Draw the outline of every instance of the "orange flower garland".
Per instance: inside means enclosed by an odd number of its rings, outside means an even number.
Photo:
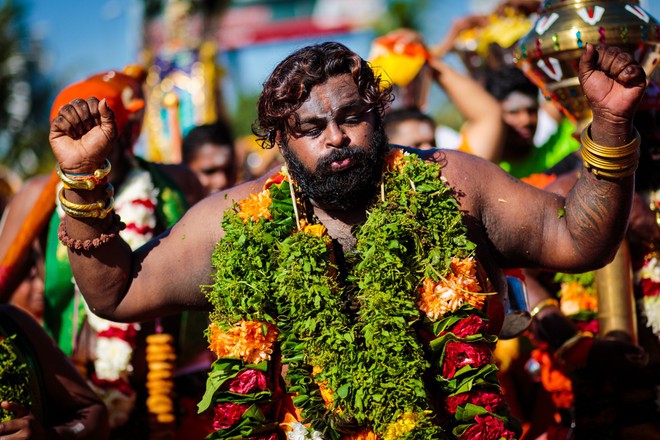
[[[199,411],[214,409],[214,438],[253,438],[273,440],[284,431],[288,440],[380,440],[456,438],[512,439],[517,426],[509,417],[494,373],[498,370],[492,363],[492,348],[498,338],[488,333],[485,297],[478,279],[473,243],[469,242],[450,188],[441,177],[440,167],[394,150],[388,158],[380,197],[356,233],[355,251],[346,254],[346,281],[338,282],[331,237],[288,183],[272,184],[263,193],[252,195],[224,215],[225,236],[214,252],[215,282],[206,293],[214,308],[208,333],[210,347],[217,355]],[[451,414],[445,412],[448,399],[455,401]]]
[[[454,311],[461,307],[463,303],[467,303],[478,309],[483,309],[484,296],[476,294],[482,291],[476,276],[476,262],[473,258],[459,259],[453,256],[451,264],[451,271],[448,277],[437,283],[427,277],[419,289],[420,297],[418,304],[420,309],[432,319],[437,319],[449,312]]]
[[[256,364],[265,360],[269,360],[273,351],[273,347],[277,338],[278,332],[275,326],[267,323],[245,321],[241,321],[226,331],[222,330],[212,323],[209,327],[210,337],[210,343],[209,347],[219,358],[228,357],[240,358],[245,362],[249,364]]]

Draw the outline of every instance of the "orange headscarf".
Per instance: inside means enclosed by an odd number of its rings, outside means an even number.
[[[141,127],[145,102],[143,98],[142,85],[146,75],[143,67],[131,65],[125,68],[123,72],[112,70],[95,74],[81,81],[70,85],[62,90],[56,97],[51,109],[50,117],[51,121],[56,118],[61,107],[78,98],[86,99],[90,97],[95,97],[100,100],[105,98],[109,106],[114,112],[118,133],[121,134],[129,121],[136,121],[138,133]]]

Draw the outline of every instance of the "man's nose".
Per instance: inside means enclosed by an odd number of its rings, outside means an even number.
[[[348,137],[345,132],[343,127],[335,121],[328,122],[326,129],[326,141],[329,146],[336,148],[342,148],[348,145],[349,141]]]
[[[528,126],[533,125],[537,123],[537,113],[534,111],[530,110],[526,110],[521,112],[521,117],[522,125],[524,126]]]

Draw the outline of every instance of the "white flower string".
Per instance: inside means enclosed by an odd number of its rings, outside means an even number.
[[[93,314],[80,294],[77,286],[75,286],[76,300],[82,300],[85,307],[87,322],[96,334],[96,345],[93,350],[94,376],[86,378],[107,406],[110,414],[110,427],[115,428],[126,423],[135,405],[135,391],[130,387],[129,378],[133,371],[131,363],[137,333],[141,327],[136,323],[122,324],[103,319]],[[132,249],[136,249],[153,238],[157,220],[155,212],[158,192],[148,171],[136,168],[129,172],[115,197],[115,211],[126,224],[126,229],[120,232],[121,236]],[[78,314],[74,311],[74,328],[78,328]],[[65,213],[58,206],[61,219]]]
[[[652,329],[655,335],[660,339],[660,250],[652,246],[651,250],[644,255],[641,268],[635,274],[635,284],[639,286],[643,293],[641,300],[641,310],[647,321],[647,326]],[[656,210],[660,209],[660,189],[642,194],[643,199],[647,202],[652,210]]]

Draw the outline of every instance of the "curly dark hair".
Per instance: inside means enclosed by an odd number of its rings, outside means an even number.
[[[253,127],[253,132],[264,149],[275,145],[278,133],[285,140],[289,129],[288,120],[307,99],[313,87],[335,76],[350,73],[364,102],[382,118],[385,110],[393,98],[390,87],[382,87],[380,77],[376,77],[366,61],[342,44],[335,42],[326,42],[305,47],[294,52],[280,63],[265,82],[257,106],[258,118]]]
[[[530,81],[520,69],[514,66],[508,66],[489,71],[486,77],[485,88],[490,93],[500,102],[507,98],[512,92],[518,92],[536,99],[539,93],[538,87]]]

